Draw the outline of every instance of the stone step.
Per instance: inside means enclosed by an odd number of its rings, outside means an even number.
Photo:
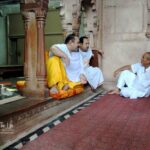
[[[36,128],[39,128],[40,125],[43,125],[44,122],[50,119],[53,119],[54,117],[68,109],[77,105],[88,99],[92,98],[100,93],[104,92],[104,88],[98,88],[96,92],[92,92],[90,88],[88,87],[87,87],[84,92],[80,94],[63,100],[59,100],[47,99],[43,101],[39,100],[31,99],[25,99],[27,98],[3,105],[3,109],[0,105],[0,116],[1,126],[3,123],[4,128],[2,128],[0,132],[1,132],[0,136],[1,140],[0,145],[8,144],[8,143],[12,142],[18,138],[19,138],[30,132]],[[2,135],[6,134],[5,135],[5,136]]]

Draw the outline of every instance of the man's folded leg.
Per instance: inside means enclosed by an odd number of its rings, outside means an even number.
[[[77,94],[79,90],[82,91],[83,91],[83,87],[81,83],[79,82],[73,82],[68,80],[65,69],[64,65],[62,61],[59,57],[55,56],[54,56],[50,58],[49,58],[47,62],[47,80],[48,86],[50,89],[50,94],[56,94],[60,92],[61,94],[63,89],[63,91],[67,91],[69,89],[76,89],[77,92],[75,93]]]

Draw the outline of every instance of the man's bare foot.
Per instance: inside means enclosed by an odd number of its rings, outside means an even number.
[[[81,79],[80,80],[82,84],[87,84],[87,80]]]
[[[68,90],[69,89],[69,85],[67,84],[65,84],[62,89],[63,90]]]
[[[80,76],[80,81],[82,84],[86,84],[87,82],[87,81],[86,77],[82,74]]]
[[[98,87],[103,86],[103,83],[105,82],[101,82],[98,86]]]
[[[50,92],[52,94],[57,94],[58,93],[58,89],[57,89],[56,85],[55,85],[51,87]]]
[[[119,96],[120,92],[118,88],[113,90],[112,90],[107,93],[109,94],[118,94]]]
[[[97,90],[92,87],[91,86],[91,91],[94,93],[96,93]]]

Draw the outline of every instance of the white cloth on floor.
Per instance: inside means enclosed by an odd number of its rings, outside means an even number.
[[[58,48],[66,54],[70,60],[70,64],[68,65],[67,66],[64,62],[64,64],[66,71],[67,76],[70,81],[76,82],[80,82],[80,75],[83,74],[84,74],[84,70],[83,61],[81,56],[79,52],[70,52],[69,49],[68,49],[66,44],[55,44],[57,45],[53,45]],[[63,59],[62,60],[63,62]]]
[[[131,65],[132,72],[128,70],[122,71],[120,75],[118,80],[117,87],[121,90],[120,93],[121,95],[125,97],[129,97],[131,99],[136,99],[142,97],[146,97],[150,96],[150,68],[149,66],[146,70],[142,64],[140,63],[135,64]],[[125,86],[126,84],[126,88]]]
[[[85,75],[89,84],[90,84],[93,89],[95,89],[100,85],[102,84],[104,80],[103,75],[100,69],[101,68],[89,66],[89,62],[91,58],[93,55],[92,50],[90,48],[85,52],[83,52],[83,51],[79,49],[79,51],[83,59],[84,67]]]

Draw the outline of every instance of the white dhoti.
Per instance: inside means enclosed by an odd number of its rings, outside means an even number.
[[[137,89],[135,84],[134,83],[135,80],[137,76],[135,74],[128,70],[126,70],[122,72],[121,73],[118,80],[117,86],[120,90],[120,95],[125,97],[129,97],[131,99],[137,99],[139,97],[144,97],[145,95],[145,91],[139,90]]]
[[[88,66],[90,67],[86,67],[85,70],[85,75],[89,84],[90,84],[93,89],[95,89],[100,85],[102,84],[104,80],[103,75],[100,69],[96,67]]]
[[[101,68],[89,66],[89,62],[91,58],[93,55],[91,48],[90,47],[87,51],[83,51],[79,49],[79,51],[83,59],[84,66],[85,76],[88,82],[93,89],[95,89],[100,85],[102,84],[104,80],[102,72],[100,69]]]

